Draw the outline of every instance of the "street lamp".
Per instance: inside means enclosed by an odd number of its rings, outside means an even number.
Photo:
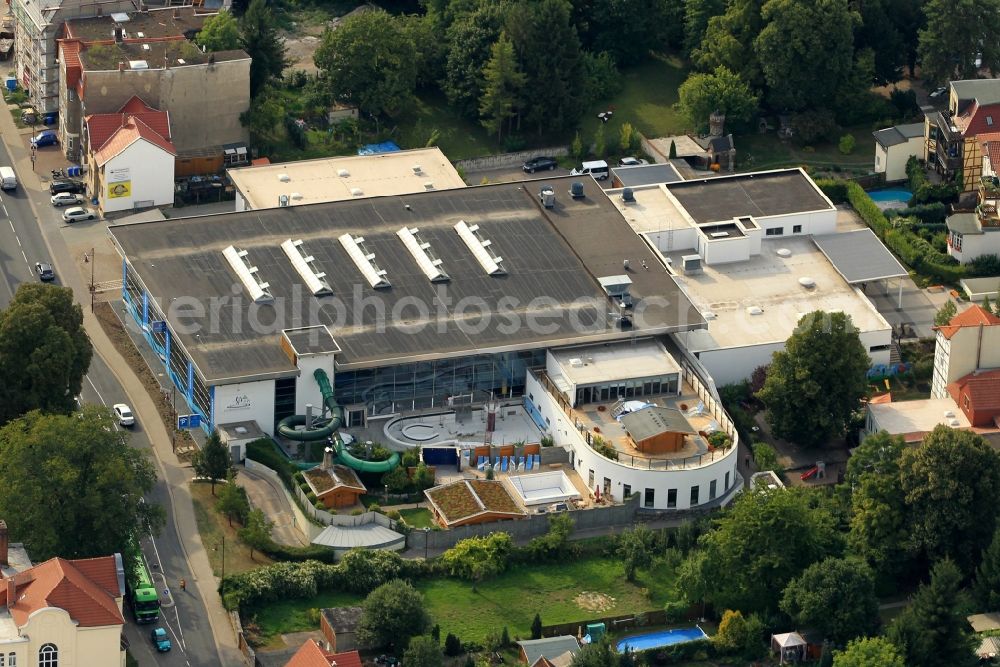
[[[430,528],[425,526],[423,530],[425,538],[424,537],[425,547],[425,561],[428,557],[428,543]]]

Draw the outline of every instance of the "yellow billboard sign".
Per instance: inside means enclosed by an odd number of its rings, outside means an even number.
[[[108,188],[108,198],[117,198],[130,197],[131,193],[131,181],[121,181],[117,182],[109,183]]]

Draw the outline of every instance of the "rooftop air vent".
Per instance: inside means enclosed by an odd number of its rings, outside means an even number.
[[[955,414],[953,410],[948,410],[944,412],[944,416],[947,418],[955,418]]]
[[[362,189],[358,188],[352,188],[351,191],[352,196],[359,197],[363,195],[363,193]]]
[[[799,284],[803,287],[809,289],[813,289],[816,285],[815,280],[810,277],[803,276],[798,279]]]
[[[622,190],[621,197],[623,202],[628,203],[634,203],[635,199],[633,189],[627,187]]]
[[[277,177],[280,182],[286,183],[290,181],[290,176],[286,173],[279,173]]]
[[[144,43],[142,46],[143,50],[146,51],[150,51],[151,49],[150,45]]]
[[[690,255],[684,255],[681,257],[682,263],[682,271],[684,275],[694,275],[702,273],[702,260],[700,255],[696,254],[692,254]]]
[[[949,423],[950,426],[955,427],[959,426],[960,424],[959,420],[955,419],[952,419]]]
[[[346,169],[342,168],[337,171],[337,175],[342,178],[346,178],[350,176],[350,172]]]
[[[290,196],[292,200],[294,200],[298,201],[303,199],[303,195],[302,194],[297,192],[293,192]]]
[[[584,366],[584,361],[580,358],[577,357],[569,359],[569,365],[575,368],[579,368]]]
[[[186,63],[186,61],[182,58],[178,58],[177,61],[177,63],[181,65],[185,65]]]
[[[577,199],[582,198],[585,196],[584,186],[582,182],[576,181],[571,184],[570,194],[573,199]]]
[[[551,186],[546,185],[541,188],[539,196],[541,202],[544,208],[551,209],[555,207],[555,192]]]
[[[755,316],[763,314],[763,309],[758,306],[751,306],[746,308],[747,315]]]
[[[317,270],[314,257],[305,253],[302,247],[303,241],[289,239],[281,243],[282,249],[310,292],[316,297],[332,295],[332,290],[325,278],[325,273]]]
[[[412,166],[412,170],[415,175],[419,175],[422,173],[422,169],[421,165],[417,164]]]
[[[629,276],[623,274],[619,275],[607,276],[598,278],[599,284],[610,299],[625,308],[633,306],[633,301],[630,292],[632,281]]]
[[[279,207],[285,207],[289,206],[289,198],[287,194],[280,194],[279,197]]]
[[[791,256],[791,251],[786,248],[780,248],[776,250],[776,254],[781,257],[786,258]]]
[[[391,287],[389,282],[385,277],[387,272],[381,269],[375,261],[375,255],[367,250],[363,237],[353,237],[349,234],[343,234],[338,239],[359,270],[373,288],[378,289]]]
[[[423,184],[426,191],[430,191],[434,190],[434,186],[433,182],[429,181]]]
[[[434,255],[429,243],[423,241],[418,235],[420,229],[404,227],[397,231],[397,235],[402,241],[421,270],[431,282],[446,282],[450,280],[450,276],[441,268],[442,260]]]
[[[714,312],[710,311],[706,311],[702,314],[705,320],[713,320],[717,319],[717,314]]]
[[[267,289],[271,286],[262,280],[258,273],[258,268],[250,263],[247,258],[248,252],[244,250],[237,250],[234,246],[230,245],[223,250],[223,254],[230,266],[242,282],[244,287],[255,303],[269,303],[273,301],[273,297]]]
[[[502,264],[502,258],[493,251],[490,240],[483,238],[478,225],[469,225],[462,219],[454,227],[461,238],[488,275],[495,276],[507,274]]]
[[[731,235],[726,231],[716,231],[709,234],[710,238],[714,239],[727,238]]]

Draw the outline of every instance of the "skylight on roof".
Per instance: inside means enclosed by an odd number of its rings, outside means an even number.
[[[237,250],[234,246],[230,245],[223,250],[223,254],[233,270],[240,279],[248,293],[255,303],[268,303],[274,300],[268,289],[271,285],[263,280],[258,274],[258,268],[250,263],[247,258],[248,252],[244,250]]]
[[[128,14],[123,12],[115,12],[110,15],[113,21],[117,23],[122,23],[127,22],[131,19]]]
[[[332,295],[332,290],[325,278],[326,274],[316,270],[314,256],[304,254],[302,246],[303,241],[289,239],[280,244],[283,250],[311,293],[316,297]]]
[[[478,225],[469,225],[462,219],[454,227],[471,252],[487,273],[492,276],[506,275],[506,270],[502,264],[502,258],[492,251],[490,240],[482,238]]]
[[[418,266],[431,282],[443,282],[450,281],[450,276],[441,268],[442,260],[436,257],[433,253],[429,243],[422,241],[418,235],[420,229],[404,227],[397,232],[397,236],[402,240],[407,249],[413,257]]]
[[[378,289],[390,287],[390,283],[386,278],[386,271],[381,269],[376,263],[374,253],[369,253],[365,245],[363,237],[354,237],[349,234],[343,234],[338,239],[359,270],[373,288]]]

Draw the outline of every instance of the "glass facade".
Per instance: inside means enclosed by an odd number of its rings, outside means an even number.
[[[668,375],[615,381],[589,385],[578,385],[576,392],[576,406],[592,403],[603,403],[610,402],[623,398],[631,398],[669,394],[677,394],[679,390],[679,374],[675,373]]]
[[[460,397],[463,402],[482,403],[492,394],[499,399],[524,396],[527,369],[532,368],[543,368],[545,363],[545,350],[538,350],[470,356],[352,371],[337,371],[334,378],[335,392],[341,405],[365,404],[370,415],[449,406],[449,399]]]

